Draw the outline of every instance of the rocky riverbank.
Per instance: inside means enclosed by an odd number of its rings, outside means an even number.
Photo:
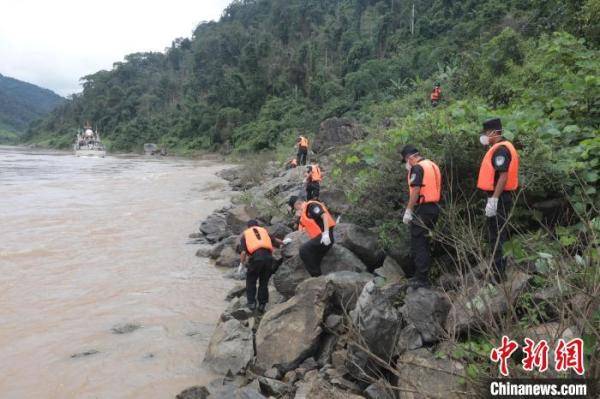
[[[217,266],[231,268],[228,277],[241,279],[234,270],[238,262],[237,241],[248,219],[258,219],[274,236],[291,238],[293,243],[275,251],[275,270],[270,283],[270,301],[265,315],[257,315],[246,308],[245,290],[243,281],[223,297],[230,304],[219,320],[204,359],[204,365],[223,376],[207,386],[192,387],[180,393],[177,399],[222,398],[387,398],[450,398],[479,397],[482,365],[473,366],[477,357],[462,353],[471,351],[484,358],[489,356],[489,344],[472,348],[473,337],[500,338],[486,336],[487,326],[498,325],[519,317],[517,302],[524,297],[550,314],[559,303],[589,315],[598,310],[598,301],[583,295],[567,294],[560,289],[536,289],[532,281],[541,271],[532,266],[512,265],[506,283],[496,286],[484,282],[484,263],[462,276],[443,274],[431,289],[405,289],[405,271],[412,267],[407,247],[384,250],[375,232],[351,223],[339,223],[335,230],[336,242],[322,262],[323,277],[310,278],[298,255],[299,246],[307,239],[304,234],[292,231],[292,218],[287,213],[286,202],[289,196],[302,190],[300,169],[283,170],[272,162],[263,171],[263,181],[251,179],[253,171],[243,167],[226,170],[222,175],[240,195],[233,205],[217,211],[201,223],[200,231],[191,235],[199,246],[197,255],[213,258]],[[549,316],[535,327],[509,331],[513,337],[536,337],[551,342],[581,336],[583,327],[575,319],[556,320]],[[343,193],[324,188],[321,198],[335,215],[346,211]],[[493,374],[494,365],[488,363],[484,372]],[[319,162],[327,167],[327,158],[321,157]]]

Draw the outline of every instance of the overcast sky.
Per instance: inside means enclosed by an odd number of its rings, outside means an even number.
[[[122,60],[126,54],[147,51],[163,51],[176,37],[190,37],[193,30],[201,21],[217,20],[223,10],[232,0],[0,0],[0,73],[50,89],[64,96],[80,91],[79,78],[102,69],[111,69],[113,62]]]

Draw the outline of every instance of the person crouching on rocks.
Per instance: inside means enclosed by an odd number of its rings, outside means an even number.
[[[308,272],[313,277],[321,276],[321,262],[323,258],[333,245],[334,241],[333,229],[336,223],[324,204],[318,201],[314,200],[305,201],[297,196],[291,196],[288,202],[289,206],[293,208],[299,218],[299,230],[304,231],[311,239],[300,247],[299,254]]]
[[[269,299],[268,284],[272,271],[272,265],[274,260],[272,254],[274,249],[273,242],[280,245],[289,243],[270,236],[267,230],[259,225],[256,220],[250,220],[247,224],[247,228],[242,234],[240,241],[241,252],[240,257],[240,271],[246,263],[247,270],[246,277],[246,290],[248,306],[250,310],[256,310],[256,301],[258,298],[258,309],[260,313],[264,312]],[[257,280],[258,282],[258,296],[257,293]]]

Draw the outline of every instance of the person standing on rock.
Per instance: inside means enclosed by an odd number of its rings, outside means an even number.
[[[306,167],[305,177],[306,195],[306,200],[318,200],[320,192],[320,183],[322,180],[322,173],[319,165],[315,163],[312,163]]]
[[[323,258],[331,248],[334,242],[334,235],[333,233],[336,223],[332,216],[323,203],[314,200],[306,201],[296,196],[291,196],[288,202],[289,206],[293,208],[299,218],[299,230],[306,232],[310,239],[300,247],[299,254],[308,272],[313,277],[321,276],[321,262]]]
[[[250,220],[247,224],[247,228],[242,234],[240,241],[241,252],[240,257],[240,269],[245,263],[247,268],[246,281],[246,290],[248,306],[250,310],[256,310],[256,301],[258,298],[258,311],[263,313],[269,298],[268,288],[268,284],[272,271],[273,258],[272,254],[274,249],[273,242],[285,245],[286,242],[270,236],[267,230],[259,225],[256,220]],[[257,280],[258,282],[258,296],[257,293]]]
[[[309,140],[305,137],[301,135],[297,138],[296,146],[298,150],[297,155],[297,161],[298,165],[302,165],[305,166],[307,162],[309,144]]]
[[[481,144],[489,147],[481,163],[477,184],[478,188],[487,194],[485,213],[487,219],[489,238],[493,259],[493,276],[497,283],[505,279],[506,265],[506,260],[503,256],[503,245],[508,239],[508,216],[513,204],[511,193],[517,190],[519,186],[518,176],[519,170],[519,156],[513,144],[502,137],[502,124],[498,117],[484,122],[480,138]]]
[[[441,188],[442,180],[439,167],[432,161],[422,157],[414,146],[406,145],[401,152],[402,158],[405,163],[408,174],[409,200],[403,218],[403,223],[409,225],[411,254],[415,265],[415,275],[409,279],[408,286],[416,287],[429,287],[429,271],[431,262],[430,243],[429,233],[435,226],[440,213],[439,202],[441,198]]]

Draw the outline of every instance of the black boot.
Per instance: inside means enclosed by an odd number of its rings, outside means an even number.
[[[264,313],[266,308],[266,304],[259,304],[258,308],[258,312],[260,313]]]

